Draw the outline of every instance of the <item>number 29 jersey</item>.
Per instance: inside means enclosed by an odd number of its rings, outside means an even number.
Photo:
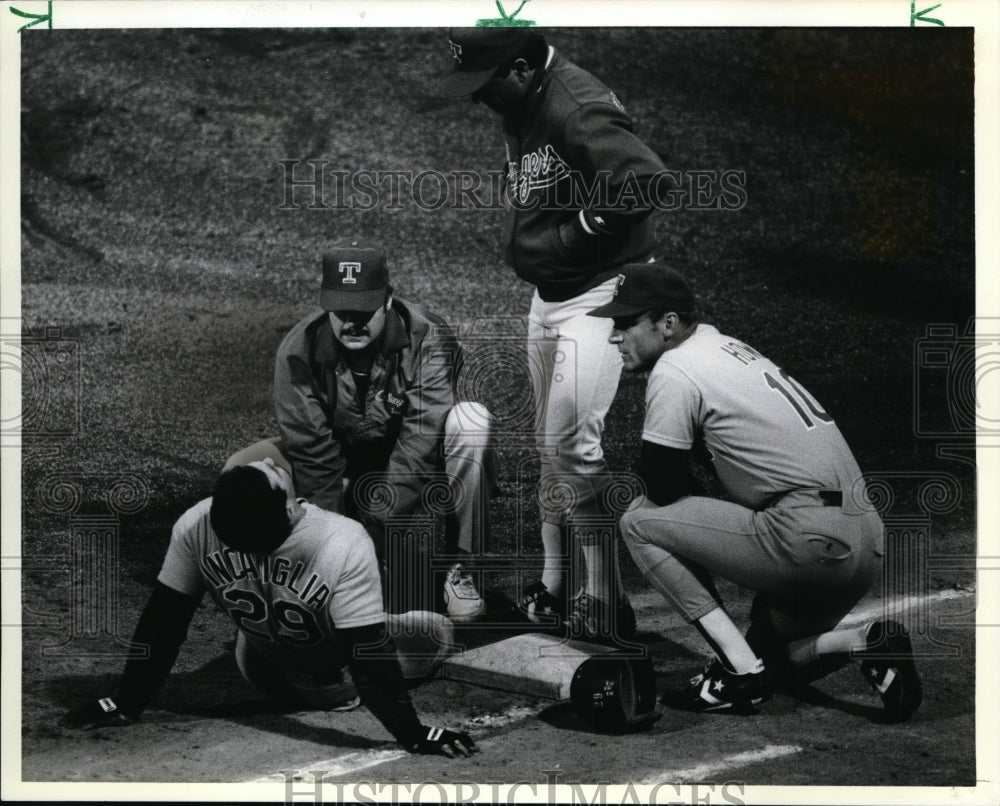
[[[221,609],[228,613],[251,645],[259,652],[290,671],[321,673],[344,665],[334,630],[376,624],[385,620],[377,562],[371,538],[359,523],[301,501],[305,513],[284,543],[270,555],[258,555],[232,550],[220,541],[210,526],[211,497],[187,510],[176,522],[158,581],[180,592],[198,598],[207,590]]]
[[[860,469],[834,421],[805,389],[771,361],[742,342],[722,334],[712,325],[698,324],[694,333],[678,346],[663,353],[651,371],[646,390],[646,411],[643,440],[677,449],[690,449],[702,439],[722,484],[735,502],[759,510],[782,494],[799,489],[829,488],[850,491],[861,477]]]

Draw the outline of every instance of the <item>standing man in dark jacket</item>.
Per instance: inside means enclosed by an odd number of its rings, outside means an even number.
[[[528,356],[535,400],[536,442],[541,458],[540,500],[545,561],[541,582],[526,589],[523,604],[531,618],[543,612],[566,616],[566,582],[559,558],[567,555],[565,527],[569,517],[584,519],[601,514],[600,500],[609,475],[601,447],[602,423],[615,395],[623,364],[608,340],[611,323],[586,316],[588,311],[611,300],[619,267],[653,258],[654,240],[649,192],[665,169],[659,157],[634,134],[632,121],[616,95],[590,74],[563,57],[538,33],[519,28],[479,28],[449,31],[454,70],[441,81],[441,94],[484,103],[500,116],[507,150],[506,193],[513,221],[504,257],[520,278],[536,286],[528,321]],[[585,638],[627,633],[635,619],[621,589],[614,548],[600,545],[599,530],[589,529],[579,542],[585,565],[582,594],[573,600],[568,619],[569,634]],[[566,489],[574,503],[566,505]]]
[[[293,467],[296,487],[308,501],[325,509],[360,519],[373,537],[380,555],[388,562],[387,602],[391,610],[408,610],[426,605],[406,598],[417,574],[427,572],[422,559],[415,566],[401,546],[385,544],[393,520],[410,518],[429,503],[450,496],[450,511],[445,522],[449,553],[471,554],[481,543],[488,528],[488,497],[495,483],[494,459],[490,450],[490,414],[482,404],[456,401],[455,380],[462,356],[454,332],[442,319],[411,303],[393,297],[382,245],[353,237],[339,242],[323,257],[322,311],[307,316],[288,333],[277,350],[274,393],[281,450]],[[454,621],[468,621],[484,614],[486,607],[466,569],[456,562],[444,582],[444,605]]]

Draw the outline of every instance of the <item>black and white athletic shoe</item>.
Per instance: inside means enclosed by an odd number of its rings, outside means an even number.
[[[566,618],[566,604],[564,600],[553,595],[541,580],[528,584],[524,589],[516,607],[521,616],[543,628],[561,628]]]
[[[703,672],[693,677],[685,687],[665,692],[661,699],[662,704],[675,709],[700,712],[721,711],[726,710],[739,713],[754,713],[757,705],[771,699],[771,686],[764,668],[763,662],[758,660],[757,667],[751,673],[737,674],[726,669],[718,659],[714,659]]]
[[[913,658],[912,645],[906,630],[901,624],[892,620],[882,620],[874,623],[868,628],[866,649],[854,656],[861,658],[860,671],[874,691],[881,697],[887,717],[893,721],[906,720],[918,709],[922,701],[922,688]]]

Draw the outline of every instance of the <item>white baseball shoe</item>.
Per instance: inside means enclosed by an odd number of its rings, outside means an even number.
[[[454,622],[462,623],[474,621],[486,613],[486,604],[480,595],[471,576],[468,571],[464,569],[461,563],[456,563],[448,572],[444,586],[444,600],[448,617]]]

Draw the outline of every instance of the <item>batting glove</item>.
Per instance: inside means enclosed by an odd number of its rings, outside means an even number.
[[[105,727],[119,727],[134,723],[137,719],[129,716],[121,711],[113,699],[107,697],[92,701],[71,710],[61,718],[60,724],[65,727],[91,729]]]
[[[458,732],[440,728],[431,727],[426,729],[428,734],[410,750],[418,754],[443,755],[452,758],[459,756],[467,757],[478,750],[474,742],[466,732]]]

